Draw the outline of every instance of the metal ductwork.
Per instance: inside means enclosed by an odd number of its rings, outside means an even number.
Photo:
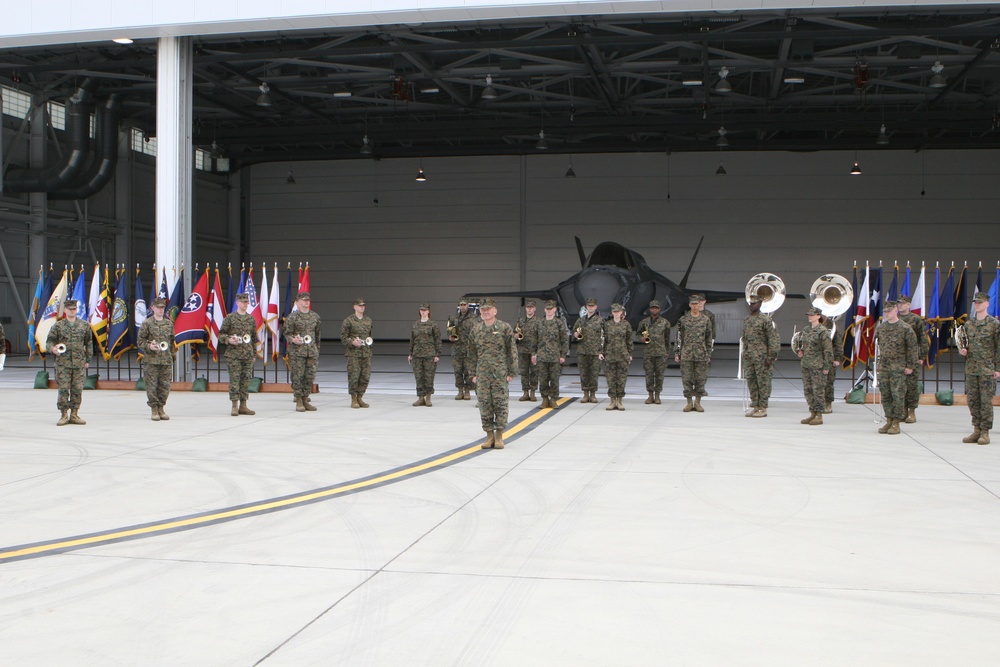
[[[85,199],[100,191],[113,178],[118,158],[118,130],[121,106],[121,97],[117,94],[113,94],[97,108],[95,122],[95,155],[90,167],[70,184],[49,193],[49,200]]]
[[[9,193],[36,192],[49,192],[69,186],[83,171],[86,164],[89,151],[90,137],[89,126],[91,107],[89,102],[96,84],[88,77],[80,85],[67,104],[66,130],[69,144],[67,150],[59,164],[40,169],[10,169],[4,176],[4,192]]]

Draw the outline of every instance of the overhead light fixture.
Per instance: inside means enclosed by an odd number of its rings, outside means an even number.
[[[692,87],[700,86],[703,84],[703,80],[699,75],[695,74],[684,74],[682,80],[682,85]]]
[[[363,155],[371,155],[373,151],[372,150],[367,133],[363,137],[363,143],[360,152]]]
[[[112,41],[117,44],[126,45],[133,44],[135,40],[125,37],[120,38],[114,38]]]
[[[721,148],[722,147],[729,147],[729,142],[726,136],[727,132],[724,127],[725,126],[720,126],[718,133],[719,137],[715,145]]]
[[[535,146],[536,149],[541,150],[547,150],[549,147],[547,140],[545,138],[544,130],[540,130],[538,135],[539,139]]]
[[[720,163],[715,173],[717,175],[727,175],[727,172],[721,160],[720,159]]]
[[[440,87],[433,81],[427,81],[421,85],[420,90],[421,94],[435,94],[440,92]]]
[[[853,166],[850,171],[850,175],[861,175],[862,173],[857,157],[857,152],[855,155],[855,160]]]
[[[783,79],[784,83],[789,84],[800,84],[805,83],[805,78],[800,75],[791,74],[793,75],[786,75]]]
[[[291,169],[289,169],[286,181],[287,184],[296,184],[296,181],[294,177],[293,173]]]
[[[572,165],[572,161],[570,160],[569,166],[565,174],[566,179],[567,178],[576,178],[576,175]]]
[[[217,144],[215,140],[213,140],[210,151],[209,156],[212,159],[216,159],[220,157],[221,153]]]
[[[727,93],[732,91],[732,87],[727,78],[730,72],[730,71],[726,66],[722,66],[719,71],[719,80],[715,88],[715,91],[721,93]]]
[[[273,103],[269,95],[270,89],[265,80],[259,85],[260,94],[256,101],[256,105],[262,107],[270,107]]]
[[[422,158],[420,164],[417,175],[414,179],[418,182],[425,182],[428,180],[426,175],[422,167]]]
[[[876,145],[887,145],[890,143],[888,137],[886,133],[886,127],[884,123],[883,123],[880,128],[879,134],[876,141]]]
[[[943,88],[947,86],[947,78],[942,73],[944,66],[940,61],[936,61],[930,70],[934,73],[929,82],[928,87],[938,89]]]
[[[348,98],[352,97],[352,92],[345,88],[338,88],[333,94],[333,98]]]
[[[492,100],[497,98],[497,92],[493,86],[492,77],[489,73],[486,77],[486,86],[481,94],[481,98],[485,100]]]

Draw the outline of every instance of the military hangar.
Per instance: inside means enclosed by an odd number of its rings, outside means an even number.
[[[207,396],[176,392],[177,418],[158,431],[133,416],[137,392],[90,392],[91,424],[69,433],[52,425],[51,393],[23,391],[37,368],[24,360],[24,322],[40,266],[138,266],[147,283],[153,267],[278,267],[310,263],[314,304],[332,330],[361,295],[385,340],[406,340],[418,302],[429,301],[441,320],[462,294],[547,290],[581,269],[581,255],[612,241],[676,282],[704,237],[687,286],[738,293],[754,273],[773,271],[800,294],[820,275],[866,265],[997,266],[999,6],[956,2],[885,4],[838,2],[806,7],[760,2],[394,3],[173,3],[52,0],[7,10],[0,40],[4,180],[0,206],[0,313],[14,351],[0,379],[0,492],[5,500],[0,657],[7,663],[252,665],[941,664],[991,661],[997,619],[997,468],[994,449],[958,445],[965,408],[923,407],[920,421],[895,439],[876,436],[868,406],[838,406],[822,430],[800,426],[801,399],[792,361],[776,392],[780,407],[764,422],[741,418],[737,385],[715,376],[703,421],[680,413],[676,403],[610,415],[570,402],[546,413],[512,401],[509,449],[479,455],[475,408],[448,400],[421,412],[412,408],[405,356],[386,362],[384,396],[362,415],[345,407],[340,366],[329,373],[314,422],[297,421],[289,400],[263,401],[256,418],[221,421]],[[721,342],[735,342],[746,307],[739,301],[715,305]],[[804,308],[791,299],[775,316],[786,343]],[[514,320],[519,300],[503,298],[500,316]]]

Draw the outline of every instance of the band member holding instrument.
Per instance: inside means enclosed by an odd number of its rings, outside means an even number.
[[[835,398],[835,383],[837,370],[840,366],[843,354],[845,331],[844,327],[838,327],[834,318],[824,315],[820,321],[821,325],[826,328],[831,338],[833,353],[833,361],[826,377],[825,398],[823,414],[831,414]]]
[[[929,351],[930,341],[927,331],[926,321],[921,316],[911,312],[911,297],[907,295],[900,295],[898,301],[899,319],[911,327],[917,339],[918,355],[918,362],[921,367],[924,365]],[[915,411],[919,404],[920,395],[919,390],[920,375],[918,366],[913,373],[906,376],[906,407],[907,413],[903,423],[916,423]]]
[[[780,351],[780,339],[773,321],[769,315],[761,312],[762,300],[758,295],[751,295],[749,299],[750,313],[743,321],[742,338],[743,346],[741,363],[750,398],[750,409],[746,412],[746,417],[761,418],[766,417],[768,404],[772,389],[773,364]]]
[[[805,311],[810,325],[793,337],[793,349],[801,360],[803,392],[810,411],[810,416],[799,423],[810,425],[822,425],[826,388],[826,377],[829,373],[833,360],[832,342],[828,330],[819,323],[823,313],[818,308],[812,307]]]
[[[78,301],[67,299],[64,305],[65,318],[56,322],[52,327],[46,340],[46,348],[56,356],[56,380],[58,387],[57,405],[62,417],[56,422],[59,426],[70,424],[82,425],[87,424],[78,414],[81,403],[86,370],[94,353],[93,344],[93,335],[90,325],[77,318]]]
[[[250,410],[247,406],[249,384],[253,371],[253,367],[256,355],[254,340],[256,329],[256,323],[253,317],[247,312],[249,307],[249,295],[242,293],[236,296],[236,311],[227,315],[219,329],[219,339],[227,344],[225,355],[229,376],[229,397],[232,403],[231,416],[254,415],[256,411]]]
[[[352,400],[351,408],[367,408],[370,406],[362,399],[370,381],[372,352],[371,346],[367,341],[373,337],[373,327],[372,320],[365,315],[365,302],[363,298],[354,299],[353,305],[354,313],[343,320],[341,331],[341,340],[344,346],[347,359],[348,387]]]
[[[480,304],[481,321],[471,328],[469,339],[469,362],[474,374],[471,380],[475,384],[482,426],[487,436],[482,448],[504,449],[503,435],[508,421],[509,399],[509,384],[517,372],[517,357],[512,326],[497,319],[497,307],[493,298],[486,298]]]
[[[522,388],[522,395],[519,401],[536,401],[536,390],[539,384],[538,370],[532,362],[532,355],[537,346],[537,332],[540,319],[536,317],[536,301],[530,298],[525,300],[524,309],[526,314],[517,320],[514,335],[517,345],[519,366]]]
[[[955,336],[960,340],[959,352],[965,359],[965,383],[967,399],[973,426],[973,433],[963,439],[963,443],[990,444],[989,432],[992,428],[993,416],[992,400],[995,393],[996,382],[1000,377],[1000,321],[988,314],[990,296],[985,292],[977,292],[973,299],[973,314],[961,327],[962,335]]]
[[[475,370],[467,363],[469,338],[472,327],[478,323],[478,319],[469,307],[469,300],[463,296],[458,303],[458,311],[448,322],[449,339],[452,343],[452,361],[457,391],[455,400],[470,400],[473,383],[471,378]]]
[[[633,358],[634,332],[630,324],[625,318],[625,311],[622,305],[616,303],[611,306],[612,318],[604,322],[604,333],[602,350],[599,359],[605,362],[605,376],[607,381],[610,404],[605,410],[626,410],[622,404],[628,375],[628,368]]]
[[[286,317],[281,330],[288,344],[288,359],[291,377],[291,383],[297,412],[316,411],[316,407],[312,405],[310,398],[318,367],[321,333],[321,318],[316,312],[311,310],[311,294],[307,292],[299,292],[295,299],[295,309]]]
[[[595,395],[598,388],[598,379],[600,368],[599,354],[601,353],[603,332],[603,320],[598,311],[597,302],[595,298],[588,298],[585,303],[586,314],[580,317],[575,324],[572,336],[578,343],[577,353],[581,387],[584,394],[581,403],[598,403]]]
[[[544,305],[545,318],[537,322],[533,336],[535,344],[530,360],[537,370],[538,380],[542,397],[541,409],[556,408],[559,395],[559,383],[562,366],[569,352],[569,333],[565,320],[557,316],[557,302],[549,299]]]
[[[151,421],[165,421],[171,418],[163,411],[170,392],[175,354],[174,329],[172,321],[165,316],[166,300],[162,298],[154,298],[150,304],[152,315],[141,324],[137,337],[137,345],[143,354],[142,360],[143,376],[146,385],[147,405],[151,408]]]
[[[433,407],[431,397],[434,392],[434,382],[437,365],[440,359],[442,343],[440,329],[437,323],[430,318],[431,311],[430,304],[425,302],[418,306],[419,319],[412,325],[408,361],[412,366],[415,378],[418,399],[412,406],[420,406]]]
[[[705,390],[708,374],[708,369],[713,349],[713,326],[708,317],[703,314],[704,298],[701,294],[690,294],[689,299],[690,311],[681,317],[677,326],[677,338],[675,344],[675,361],[680,363],[684,395],[687,403],[682,412],[704,412],[700,398],[706,395]]]
[[[667,352],[671,323],[664,318],[660,318],[661,306],[659,300],[651,300],[648,307],[650,315],[639,322],[638,329],[639,335],[646,345],[644,363],[646,387],[648,394],[645,404],[661,404],[660,394],[662,390],[664,374],[667,364],[668,352]]]
[[[883,308],[883,319],[876,329],[875,336],[878,353],[876,366],[885,414],[886,424],[877,430],[882,434],[898,434],[900,430],[899,425],[906,417],[906,377],[912,374],[919,368],[917,339],[911,327],[899,319],[897,300],[885,300]]]

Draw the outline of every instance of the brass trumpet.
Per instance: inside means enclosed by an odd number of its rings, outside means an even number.
[[[521,326],[517,324],[514,331],[514,336],[517,341],[523,340],[524,336]]]
[[[793,333],[790,344],[793,352],[797,353],[803,350],[802,335],[803,332],[794,327],[793,329]]]
[[[646,328],[640,333],[642,341],[646,344],[649,344],[651,341],[651,335],[648,328]]]
[[[969,346],[969,337],[964,325],[955,328],[955,332],[954,336],[956,344],[958,348],[968,350]]]
[[[169,343],[167,341],[155,342],[154,340],[154,345],[161,351],[167,351],[169,347]]]
[[[365,345],[369,347],[373,345],[373,339],[372,337],[368,337],[363,340]]]
[[[52,350],[54,353],[61,354],[65,353],[67,350],[67,346],[63,343],[59,343],[52,347]]]
[[[459,330],[457,324],[449,324],[447,327],[448,337],[451,342],[455,342],[460,339]]]
[[[308,345],[312,344],[313,340],[312,336],[308,334],[306,334],[302,336],[302,338],[303,344]]]

